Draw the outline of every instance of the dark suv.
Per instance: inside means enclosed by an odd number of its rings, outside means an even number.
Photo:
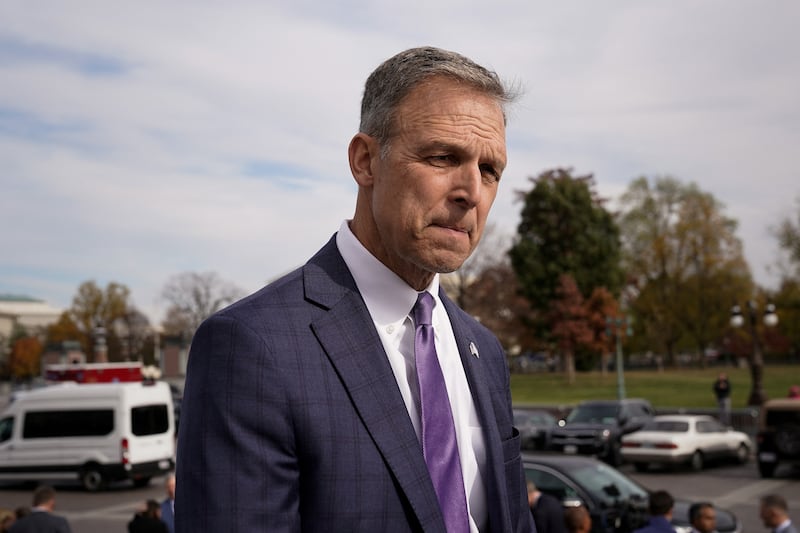
[[[778,399],[765,402],[760,411],[759,431],[757,435],[757,454],[759,471],[762,477],[769,478],[773,476],[776,469],[780,463],[800,465],[800,400],[794,399]]]
[[[596,455],[608,463],[616,466],[622,463],[621,446],[621,436],[640,429],[654,417],[654,410],[648,401],[641,399],[624,399],[622,400],[592,400],[582,402],[572,410],[564,420],[559,421],[558,426],[552,430],[550,449],[568,454]]]

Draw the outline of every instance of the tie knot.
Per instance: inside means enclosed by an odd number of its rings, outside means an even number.
[[[432,311],[435,303],[432,295],[428,291],[424,291],[419,294],[413,309],[413,315],[415,326],[424,325],[431,325],[432,321]]]

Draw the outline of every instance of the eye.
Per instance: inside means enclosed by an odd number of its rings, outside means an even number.
[[[501,177],[500,172],[495,169],[495,167],[489,164],[484,164],[479,167],[482,175],[487,182],[499,182]]]
[[[454,155],[448,154],[437,154],[428,157],[428,160],[432,165],[441,167],[448,166],[458,163]]]

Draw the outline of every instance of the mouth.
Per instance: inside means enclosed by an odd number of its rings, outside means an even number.
[[[438,224],[433,223],[432,226],[437,228],[454,232],[461,233],[469,235],[471,231],[465,226],[460,225]]]

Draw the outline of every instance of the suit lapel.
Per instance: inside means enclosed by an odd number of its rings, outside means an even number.
[[[475,406],[483,429],[486,454],[486,470],[484,480],[486,487],[490,531],[509,531],[511,522],[507,506],[501,503],[508,501],[504,471],[498,471],[497,467],[502,467],[505,462],[501,444],[502,440],[497,427],[497,417],[489,387],[486,381],[487,370],[485,367],[487,360],[480,357],[481,350],[488,351],[490,347],[479,345],[477,336],[472,333],[472,329],[462,319],[460,312],[441,290],[440,296],[448,313]]]
[[[328,311],[310,325],[348,392],[358,414],[415,513],[424,531],[444,531],[444,525],[433,488],[416,435],[384,350],[365,305],[345,264],[332,239],[305,267],[304,272],[307,298],[325,307]]]

